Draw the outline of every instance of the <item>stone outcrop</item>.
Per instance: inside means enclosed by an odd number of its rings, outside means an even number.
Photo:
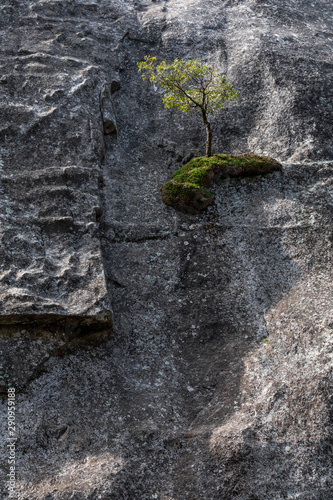
[[[214,182],[223,182],[231,178],[246,178],[257,177],[269,174],[276,171],[282,172],[282,165],[274,159],[247,153],[237,155],[216,155],[208,157],[198,157],[185,164],[182,168],[177,170],[172,176],[172,179],[161,187],[162,200],[165,204],[185,213],[196,214],[203,213],[214,201],[214,195],[206,189]]]
[[[59,0],[29,1],[3,0],[0,7],[1,53],[1,220],[1,382],[3,394],[8,384],[16,386],[16,493],[21,500],[54,499],[174,500],[225,499],[329,499],[332,495],[332,409],[331,405],[332,265],[332,68],[333,6],[328,0],[209,0],[129,1]],[[158,92],[141,82],[136,65],[147,53],[166,60],[198,57],[221,68],[243,96],[212,120],[215,153],[253,153],[275,157],[284,168],[259,179],[227,179],[213,187],[215,202],[204,215],[184,215],[161,203],[160,188],[183,163],[203,154],[205,134],[199,119],[163,110]],[[6,499],[7,450],[5,440],[1,449],[0,496]],[[3,396],[1,435],[7,436],[6,400]]]

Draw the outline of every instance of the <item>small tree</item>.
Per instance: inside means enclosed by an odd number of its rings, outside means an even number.
[[[236,99],[238,97],[238,93],[219,71],[207,65],[201,63],[201,59],[185,61],[182,59],[175,59],[172,64],[166,64],[164,61],[157,65],[156,62],[156,57],[146,56],[144,61],[137,63],[139,71],[142,75],[143,81],[147,79],[153,84],[162,89],[164,96],[162,99],[165,109],[169,109],[174,108],[187,113],[197,112],[201,115],[206,131],[207,136],[206,143],[206,157],[211,156],[212,140],[211,126],[207,116],[215,114],[223,109],[224,102]]]

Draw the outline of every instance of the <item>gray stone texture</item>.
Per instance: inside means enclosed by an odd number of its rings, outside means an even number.
[[[0,94],[1,98],[1,305],[0,316],[1,386],[4,393],[8,384],[16,386],[16,445],[17,497],[21,500],[200,500],[227,499],[252,500],[326,500],[332,497],[332,227],[333,119],[332,98],[333,3],[327,0],[172,0],[166,1],[2,0],[0,8],[1,52]],[[251,179],[231,179],[214,184],[215,203],[202,215],[184,215],[162,204],[159,189],[186,160],[204,153],[205,132],[199,118],[163,110],[160,93],[141,81],[135,64],[148,54],[170,61],[176,57],[197,58],[220,67],[243,95],[212,120],[214,153],[264,153],[282,162],[283,171]],[[0,496],[7,499],[8,452],[5,439],[1,446]],[[1,436],[7,436],[7,400],[3,395],[1,407]]]

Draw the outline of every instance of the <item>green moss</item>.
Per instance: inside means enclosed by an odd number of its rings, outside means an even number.
[[[164,203],[171,206],[180,206],[192,203],[202,195],[206,198],[213,199],[213,195],[209,191],[197,184],[188,181],[180,182],[176,180],[172,180],[164,185],[161,189]]]
[[[194,213],[200,213],[213,202],[213,195],[205,189],[207,188],[216,174],[221,178],[236,177],[250,177],[267,174],[277,170],[281,171],[282,167],[277,161],[269,157],[261,156],[252,154],[234,155],[221,154],[208,157],[198,157],[193,159],[173,174],[172,180],[161,187],[163,201],[168,205],[185,212]]]
[[[244,176],[253,170],[253,175],[259,175],[263,173],[269,173],[274,170],[280,170],[281,166],[277,161],[269,157],[255,155],[253,154],[232,155],[224,154],[220,154],[209,157],[197,157],[188,162],[183,168],[178,170],[173,174],[173,178],[179,175],[179,173],[189,172],[195,169],[212,169],[215,171],[223,170],[228,167],[237,167],[241,169]],[[276,167],[272,169],[273,165]]]

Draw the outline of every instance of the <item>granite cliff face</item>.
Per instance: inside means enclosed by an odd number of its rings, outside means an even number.
[[[197,500],[202,499],[329,499],[332,495],[332,220],[333,124],[332,91],[333,7],[331,1],[283,0],[55,1],[3,0],[0,7],[1,53],[0,91],[2,119],[0,124],[1,212],[1,382],[3,394],[9,384],[17,389],[16,498],[25,499]],[[147,53],[169,61],[177,57],[198,58],[221,67],[243,96],[213,120],[214,152],[236,153],[253,152],[274,157],[283,163],[283,171],[252,179],[232,179],[214,185],[215,204],[202,215],[183,215],[162,204],[159,188],[187,159],[204,153],[204,131],[199,120],[163,110],[158,93],[141,82],[136,65]],[[6,499],[7,449],[4,441],[1,456],[1,497]],[[2,398],[2,436],[7,434],[7,404]]]

